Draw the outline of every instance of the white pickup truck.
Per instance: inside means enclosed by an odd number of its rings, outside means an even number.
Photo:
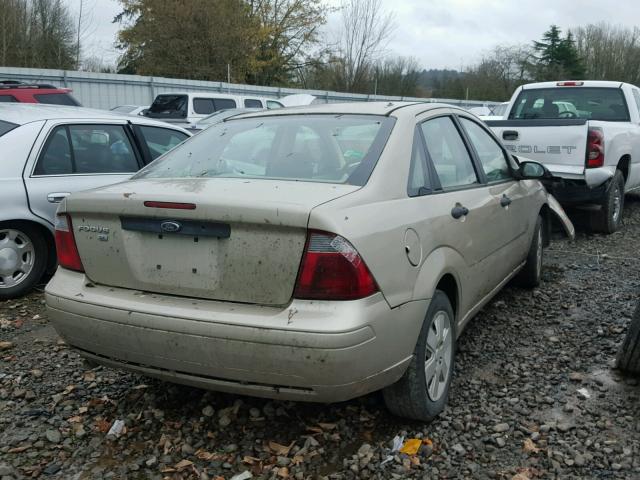
[[[594,226],[606,233],[612,233],[619,228],[623,210],[625,193],[640,189],[640,89],[630,84],[608,81],[563,81],[527,84],[518,88],[512,97],[503,120],[491,120],[486,122],[503,142],[507,149],[517,155],[522,155],[544,164],[554,176],[563,180],[550,188],[554,196],[565,205],[597,205],[593,212]]]

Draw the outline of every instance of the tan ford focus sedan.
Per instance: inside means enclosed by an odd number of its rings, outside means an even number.
[[[60,267],[46,289],[46,301],[54,326],[67,343],[93,362],[175,382],[214,390],[275,398],[323,402],[343,401],[381,388],[390,410],[399,415],[429,421],[444,408],[453,372],[456,340],[469,320],[514,276],[526,287],[540,282],[543,249],[549,238],[551,216],[556,212],[570,233],[573,226],[539,180],[550,175],[541,165],[512,158],[479,119],[466,111],[445,105],[418,103],[363,103],[317,106],[246,114],[215,125],[149,165],[127,182],[69,196],[58,209],[56,235]]]

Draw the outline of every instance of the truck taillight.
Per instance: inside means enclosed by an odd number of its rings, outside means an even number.
[[[58,262],[61,267],[75,271],[84,272],[84,268],[81,261],[73,233],[72,222],[70,216],[66,214],[60,214],[56,216],[55,225],[55,239]]]
[[[585,82],[581,81],[563,81],[561,82],[557,82],[556,86],[583,86]]]
[[[602,129],[598,127],[591,127],[588,129],[586,158],[586,168],[593,168],[602,167],[604,164],[605,147],[604,142],[604,137]]]
[[[353,300],[370,296],[378,291],[378,287],[370,271],[354,247],[343,237],[330,233],[319,231],[309,231],[298,277],[293,297],[300,299],[327,300]]]

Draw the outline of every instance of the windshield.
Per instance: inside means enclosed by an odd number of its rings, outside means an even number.
[[[159,118],[183,118],[187,116],[187,111],[188,97],[185,95],[158,95],[150,107],[147,112],[147,116]]]
[[[387,117],[347,115],[287,115],[230,120],[212,126],[142,170],[133,178],[187,178],[206,177],[279,179],[364,185],[371,174],[393,125],[394,121]]]
[[[45,104],[63,105],[72,106],[81,106],[81,104],[71,95],[67,93],[49,93],[47,94],[34,94],[34,98],[40,103]]]
[[[571,87],[558,87],[556,88],[532,89],[522,90],[518,97],[509,115],[509,119],[581,119],[611,121],[629,121],[629,114],[621,88]]]
[[[0,120],[0,137],[17,127],[18,125],[8,122]]]

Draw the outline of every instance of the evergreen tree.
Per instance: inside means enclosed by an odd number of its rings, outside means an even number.
[[[584,74],[584,66],[577,49],[572,35],[570,32],[562,39],[560,27],[555,25],[551,25],[549,30],[543,34],[542,41],[533,41],[533,49],[536,54],[533,66],[534,76],[538,81],[553,80],[558,80],[566,78],[581,78]]]

